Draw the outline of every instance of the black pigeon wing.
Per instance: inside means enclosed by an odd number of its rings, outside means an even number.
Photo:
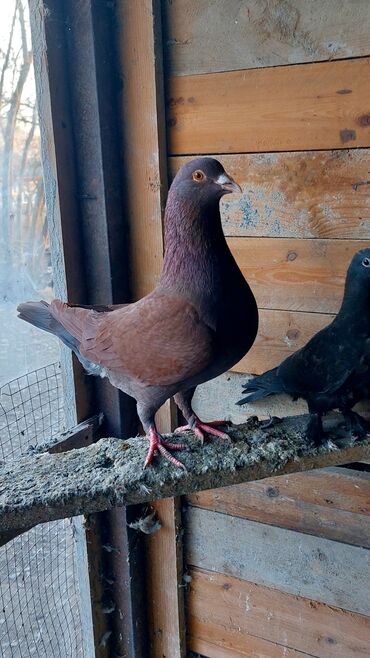
[[[342,337],[340,329],[335,322],[317,333],[305,346],[282,362],[278,369],[278,374],[283,382],[286,391],[294,395],[305,397],[309,393],[317,394],[330,393],[339,390],[350,376],[355,372],[357,363],[359,366],[361,354],[356,354],[356,343],[347,335]]]

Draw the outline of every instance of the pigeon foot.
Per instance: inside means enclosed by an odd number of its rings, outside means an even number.
[[[218,426],[223,426],[228,424],[226,420],[212,421],[206,423],[202,422],[195,414],[189,420],[189,424],[179,427],[174,431],[176,432],[193,431],[202,444],[204,443],[204,434],[206,433],[228,441],[230,441],[230,438],[228,434],[215,428]]]
[[[346,424],[352,435],[353,439],[362,439],[367,437],[369,433],[370,427],[370,422],[359,414],[351,410],[347,410],[342,412],[344,417],[346,421]]]
[[[262,430],[268,429],[273,427],[281,423],[282,423],[282,418],[275,416],[271,416],[268,420],[263,422],[260,426]]]
[[[150,425],[147,437],[150,442],[148,453],[145,461],[144,468],[151,464],[155,453],[157,451],[168,461],[176,467],[186,470],[184,464],[170,454],[169,450],[184,450],[187,446],[182,443],[177,444],[169,442],[163,440],[153,425]]]

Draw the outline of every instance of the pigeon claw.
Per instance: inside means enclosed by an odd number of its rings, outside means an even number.
[[[190,423],[186,425],[179,427],[175,430],[176,432],[193,431],[196,436],[203,445],[204,441],[204,434],[206,433],[228,441],[230,441],[230,438],[228,434],[215,428],[218,426],[228,425],[227,421],[223,420],[219,421],[211,421],[206,423],[202,422],[199,418],[195,417],[195,419]]]
[[[154,456],[157,451],[169,462],[176,467],[186,470],[185,465],[169,453],[170,450],[184,450],[187,446],[182,443],[177,444],[169,442],[163,440],[156,430],[154,426],[150,426],[148,436],[150,444],[144,466],[144,468],[151,464]]]

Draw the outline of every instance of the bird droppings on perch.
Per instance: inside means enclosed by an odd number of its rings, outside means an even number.
[[[255,416],[242,425],[229,425],[230,442],[215,439],[202,445],[188,433],[181,435],[171,435],[171,440],[188,441],[189,449],[181,454],[187,470],[176,469],[165,460],[157,456],[152,467],[142,469],[147,446],[145,442],[134,438],[126,440],[105,438],[87,447],[59,454],[47,453],[23,456],[15,461],[8,461],[0,466],[0,534],[56,519],[106,510],[113,507],[147,502],[153,500],[260,479],[271,476],[357,461],[370,458],[370,440],[356,441],[344,434],[340,424],[343,418],[337,415],[330,419],[328,437],[337,443],[338,449],[333,451],[326,445],[316,449],[307,445],[305,434],[308,415],[285,418],[281,423],[263,428]]]

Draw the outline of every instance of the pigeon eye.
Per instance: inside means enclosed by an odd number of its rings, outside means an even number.
[[[197,171],[193,172],[192,177],[194,181],[199,182],[203,181],[205,177],[204,173],[200,170],[195,170]]]
[[[370,259],[366,257],[366,258],[363,259],[362,264],[365,267],[369,267],[370,265]]]

